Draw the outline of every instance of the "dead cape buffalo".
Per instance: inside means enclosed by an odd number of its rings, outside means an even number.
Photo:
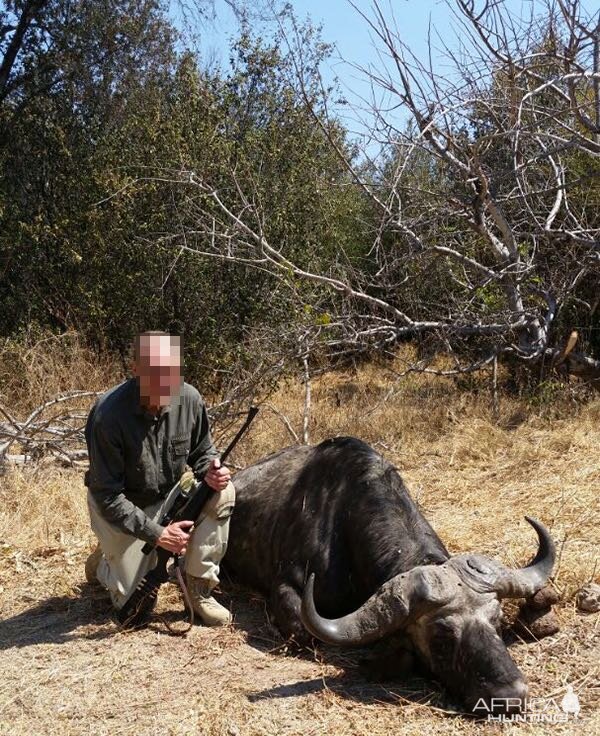
[[[513,662],[500,635],[501,609],[499,599],[531,596],[547,582],[555,562],[555,546],[543,524],[528,518],[538,535],[538,551],[533,561],[522,569],[508,569],[495,560],[476,554],[450,555],[409,494],[397,470],[365,443],[355,438],[335,438],[313,447],[301,446],[287,448],[235,474],[237,500],[225,564],[239,581],[266,594],[271,617],[284,636],[306,637],[306,631],[325,642],[342,646],[361,646],[404,631],[422,665],[471,711],[479,703],[497,712],[518,710],[528,690],[523,675]]]

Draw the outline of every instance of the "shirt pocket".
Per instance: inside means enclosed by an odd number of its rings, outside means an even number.
[[[191,435],[182,435],[171,438],[170,445],[171,456],[173,460],[177,459],[184,455],[185,459],[189,455],[191,442]]]
[[[184,471],[185,465],[190,452],[191,440],[191,435],[180,435],[171,438],[169,445],[169,460],[172,472],[172,480],[176,482]]]

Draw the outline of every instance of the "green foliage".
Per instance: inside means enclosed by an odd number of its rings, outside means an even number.
[[[229,67],[215,71],[202,70],[195,55],[184,49],[161,0],[111,0],[34,3],[37,15],[0,97],[0,337],[15,334],[34,323],[58,331],[76,329],[98,348],[126,353],[133,333],[150,328],[168,329],[182,335],[190,378],[208,383],[238,364],[250,366],[261,352],[297,353],[296,336],[303,331],[332,336],[341,317],[359,321],[370,308],[283,268],[278,275],[215,257],[209,226],[212,217],[223,230],[229,226],[210,197],[192,181],[207,181],[235,213],[246,196],[245,218],[284,256],[300,268],[345,280],[425,323],[472,324],[505,319],[512,309],[502,284],[512,273],[489,279],[486,267],[495,267],[476,222],[468,223],[479,194],[473,184],[421,142],[408,153],[411,133],[390,142],[388,160],[382,168],[358,160],[341,123],[325,116],[325,102],[336,90],[322,90],[318,67],[330,52],[311,23],[294,27],[302,52],[302,86],[296,65],[281,38],[260,39],[246,26],[231,47]],[[518,250],[523,264],[535,261],[521,277],[525,309],[544,314],[544,292],[564,293],[564,273],[571,273],[581,254],[549,239],[533,238],[516,191],[512,147],[507,144],[521,90],[507,70],[499,70],[454,134],[453,145],[468,152],[486,173],[518,238]],[[582,346],[600,353],[600,330],[597,280],[590,273],[564,301],[553,327],[557,340],[577,328]],[[561,154],[571,214],[598,228],[600,165],[591,155],[568,150]],[[381,223],[381,214],[348,172],[335,149],[342,152],[383,201],[398,201],[402,217],[418,233],[422,247],[392,220]],[[552,172],[544,161],[532,168],[529,185],[539,192],[539,213],[547,213],[553,205]],[[478,273],[441,247],[483,264]],[[557,72],[540,54],[536,61],[541,76]],[[451,347],[472,350],[474,339],[460,338]],[[492,345],[480,337],[476,350]],[[396,191],[398,166],[405,171]],[[562,208],[555,224],[570,215]]]
[[[0,106],[0,125],[4,133],[0,147],[0,332],[8,336],[34,321],[57,330],[77,329],[98,347],[126,353],[132,335],[142,329],[161,328],[182,333],[190,376],[207,380],[243,356],[242,342],[264,325],[283,332],[297,318],[303,321],[293,297],[307,288],[303,283],[285,292],[273,277],[245,266],[192,255],[180,246],[205,250],[207,237],[195,232],[198,212],[211,206],[202,193],[181,183],[180,171],[192,171],[215,184],[226,200],[231,196],[231,171],[254,186],[253,193],[265,214],[266,235],[300,265],[327,268],[343,242],[350,254],[360,250],[352,215],[359,205],[356,191],[330,185],[347,177],[295,86],[292,64],[277,45],[255,40],[246,30],[233,46],[230,70],[216,73],[202,72],[193,54],[177,50],[177,35],[166,18],[164,4],[150,0],[86,3],[80,0],[66,18],[59,3],[48,6],[45,17],[55,39],[51,65],[44,56],[42,39],[32,34],[20,63],[20,88]],[[327,50],[308,27],[314,70]],[[333,131],[343,146],[343,131]]]

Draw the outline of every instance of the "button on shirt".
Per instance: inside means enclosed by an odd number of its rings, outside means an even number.
[[[150,413],[141,405],[137,378],[132,378],[105,393],[93,407],[88,418],[85,431],[90,463],[86,483],[103,516],[121,530],[155,545],[164,528],[148,517],[143,509],[164,499],[183,473],[186,464],[190,466],[198,480],[203,477],[213,458],[218,456],[211,437],[206,407],[198,391],[184,382],[179,395],[156,415]]]

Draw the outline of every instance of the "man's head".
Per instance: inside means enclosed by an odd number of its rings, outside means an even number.
[[[141,403],[152,411],[169,405],[179,395],[183,379],[181,372],[181,361],[180,338],[161,331],[148,331],[138,335],[134,341],[134,373],[138,379]]]

